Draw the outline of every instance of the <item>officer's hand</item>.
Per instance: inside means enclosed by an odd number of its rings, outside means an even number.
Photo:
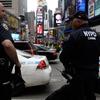
[[[20,67],[21,69],[21,64],[20,63],[16,65],[15,68],[15,74],[17,74],[21,76],[21,71]]]
[[[21,64],[19,63],[17,63],[16,66],[17,67],[21,68]]]

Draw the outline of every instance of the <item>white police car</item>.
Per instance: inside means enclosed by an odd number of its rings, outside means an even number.
[[[18,57],[21,64],[21,71],[22,77],[25,82],[25,86],[28,87],[33,86],[44,85],[49,83],[51,76],[51,70],[52,72],[51,66],[50,66],[46,57],[47,56],[33,55],[29,54],[29,53],[24,52],[20,50],[16,50],[17,52]],[[14,67],[12,72],[13,73],[14,71]]]

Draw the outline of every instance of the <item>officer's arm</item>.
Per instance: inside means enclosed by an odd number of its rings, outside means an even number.
[[[6,39],[3,41],[2,40],[2,44],[6,53],[11,60],[15,63],[17,67],[21,67],[21,65],[18,59],[17,55],[16,50],[13,44],[10,40]]]
[[[62,62],[64,66],[67,66],[69,63],[71,59],[72,54],[73,55],[75,43],[75,40],[71,34],[69,40],[65,41],[62,48],[62,51],[59,57],[60,61]]]
[[[100,55],[100,34],[98,34],[98,42],[99,50],[98,48],[99,52],[98,50],[99,53],[99,57]]]
[[[68,62],[68,58],[69,60],[67,53],[66,48],[67,50],[66,46],[67,42],[65,40],[62,46],[62,51],[59,56],[59,58],[63,65],[64,65],[65,67]]]

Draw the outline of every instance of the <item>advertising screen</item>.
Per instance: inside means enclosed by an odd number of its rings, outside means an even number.
[[[43,34],[43,26],[44,25],[41,24],[37,25],[37,34],[41,34],[39,35]]]
[[[88,18],[90,18],[94,17],[94,0],[89,0],[88,5]]]
[[[96,16],[100,15],[100,0],[95,0],[95,16]]]
[[[37,23],[43,23],[43,16],[37,16]]]
[[[15,33],[12,33],[11,35],[14,41],[15,40],[20,40],[20,35]]]
[[[43,15],[43,8],[44,7],[41,6],[37,7],[37,15]]]
[[[85,11],[86,9],[85,10],[86,6],[86,0],[76,0],[76,11]]]
[[[56,14],[56,22],[57,24],[61,24],[62,20],[61,14]]]
[[[62,22],[62,18],[61,13],[57,13],[55,14],[54,15],[54,27],[56,27],[60,25],[61,25]]]

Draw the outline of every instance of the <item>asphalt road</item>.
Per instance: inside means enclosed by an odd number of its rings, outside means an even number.
[[[66,83],[66,80],[64,79],[59,71],[59,70],[63,70],[63,66],[59,61],[58,59],[56,64],[55,62],[50,63],[52,67],[52,71],[53,69],[52,74],[51,81],[50,82],[47,86],[43,87],[32,87],[25,89],[25,91],[23,93],[16,97],[12,97],[14,98],[11,100],[46,100],[44,99],[54,91],[58,89]],[[98,94],[96,94],[97,99],[95,100],[100,100],[100,95]]]
[[[52,73],[50,82],[47,86],[41,87],[32,87],[25,89],[25,91],[20,95],[15,97],[14,96],[12,100],[46,100],[44,99],[54,91],[58,89],[65,84],[66,80],[62,77],[60,72],[59,71],[59,70],[63,70],[63,66],[62,65],[59,61],[58,59],[56,62],[52,62],[50,63],[52,68]]]

